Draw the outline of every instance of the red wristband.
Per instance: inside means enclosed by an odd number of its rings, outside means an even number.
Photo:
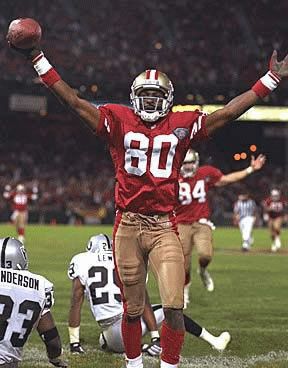
[[[260,79],[252,86],[251,90],[252,89],[260,98],[263,98],[270,94],[271,92],[271,90],[262,83]]]
[[[268,72],[253,85],[251,89],[260,97],[263,98],[270,94],[273,90],[277,88],[277,87],[281,81],[281,77],[269,70]]]
[[[60,76],[54,68],[51,68],[48,72],[40,76],[43,82],[47,87],[50,87],[62,78]]]

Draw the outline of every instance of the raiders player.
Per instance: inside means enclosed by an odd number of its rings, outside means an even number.
[[[104,234],[100,234],[96,236],[92,236],[88,242],[85,252],[75,255],[72,259],[68,271],[68,276],[72,281],[72,293],[69,317],[70,352],[78,354],[85,353],[80,343],[80,318],[84,295],[86,295],[89,301],[92,314],[102,330],[99,339],[100,348],[119,353],[124,352],[123,340],[121,330],[121,322],[123,315],[123,306],[120,296],[120,290],[115,283],[116,279],[111,242],[108,236]],[[161,305],[151,305],[149,299],[147,292],[143,318],[141,319],[142,331],[142,337],[150,331],[151,339],[151,343],[142,345],[142,352],[145,352],[152,356],[158,356],[161,352],[158,329],[164,320],[164,313]],[[216,337],[200,326],[187,316],[184,316],[185,327],[186,331],[206,341],[216,350],[221,351],[225,349],[231,338],[229,332],[224,332]]]
[[[207,116],[199,111],[172,112],[174,90],[171,80],[163,73],[157,70],[148,70],[138,75],[132,84],[130,97],[133,109],[116,103],[98,107],[78,96],[76,91],[64,82],[38,47],[28,50],[18,49],[11,45],[18,52],[25,55],[32,63],[37,73],[48,88],[98,135],[106,139],[114,165],[116,181],[115,198],[117,213],[114,229],[114,238],[115,262],[125,301],[124,315],[122,319],[122,333],[126,356],[127,367],[143,368],[141,349],[141,319],[145,304],[145,284],[148,261],[158,283],[165,317],[161,330],[161,342],[162,350],[160,368],[174,368],[178,367],[185,331],[183,312],[183,288],[185,277],[182,246],[177,234],[174,212],[177,202],[178,177],[181,165],[187,151],[192,142],[206,140],[214,131],[237,118],[276,88],[284,77],[288,76],[288,56],[278,63],[276,50],[273,54],[269,65],[270,70],[246,92],[236,97],[223,108]]]
[[[255,159],[252,155],[250,166],[245,169],[226,174],[223,174],[219,169],[209,165],[204,165],[199,167],[199,153],[191,149],[187,152],[180,171],[179,186],[179,205],[176,211],[176,218],[180,239],[183,246],[185,261],[185,277],[184,300],[184,308],[186,308],[189,302],[189,297],[191,257],[194,245],[198,253],[198,259],[199,267],[198,272],[205,287],[211,293],[214,289],[214,282],[207,269],[212,259],[213,253],[213,246],[212,231],[215,227],[210,220],[211,211],[207,196],[208,192],[211,188],[224,186],[238,181],[243,179],[252,173],[261,169],[265,163],[266,157],[261,154]]]
[[[0,336],[0,367],[7,368],[17,368],[21,358],[23,347],[27,340],[33,328],[36,328],[46,347],[49,362],[56,367],[68,367],[67,363],[62,360],[62,350],[61,341],[51,313],[50,309],[54,303],[53,294],[53,284],[42,276],[32,273],[28,271],[28,262],[25,250],[23,244],[19,241],[10,237],[0,239],[1,268],[0,269],[0,309],[1,313]]]

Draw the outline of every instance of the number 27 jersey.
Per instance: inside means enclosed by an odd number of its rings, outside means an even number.
[[[99,108],[101,114],[99,124],[96,133],[107,139],[116,174],[115,199],[117,208],[124,211],[131,211],[149,215],[150,214],[168,213],[174,210],[177,204],[178,188],[178,178],[181,165],[191,141],[199,141],[207,138],[205,123],[206,115],[199,111],[187,112],[170,112],[154,124],[144,122],[129,108],[125,106],[109,104]]]

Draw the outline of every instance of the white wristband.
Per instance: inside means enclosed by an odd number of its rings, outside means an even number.
[[[260,78],[260,79],[264,86],[268,88],[268,89],[272,91],[277,88],[281,80],[280,78],[275,75],[275,74],[270,71],[268,71],[264,76]]]
[[[155,338],[159,338],[160,337],[159,332],[158,330],[154,331],[150,331],[151,339]]]
[[[253,173],[254,170],[252,166],[248,166],[250,167],[246,168],[246,172],[249,176],[252,172]]]
[[[40,59],[35,62],[33,66],[35,70],[38,74],[40,76],[44,75],[45,74],[51,69],[53,68],[52,66],[43,54],[43,55]]]

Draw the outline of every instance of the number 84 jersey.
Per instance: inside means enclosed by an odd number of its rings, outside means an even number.
[[[117,209],[145,214],[160,214],[172,212],[177,204],[178,178],[181,165],[187,151],[192,141],[199,141],[207,138],[205,124],[206,114],[199,111],[185,112],[170,112],[154,124],[146,123],[129,108],[125,106],[110,104],[99,108],[101,114],[99,124],[96,133],[108,141],[111,155],[115,168],[116,175],[115,198]]]
[[[74,256],[71,261],[68,271],[68,277],[72,280],[78,277],[85,290],[85,294],[89,301],[91,310],[94,317],[97,322],[103,320],[108,319],[123,313],[123,306],[121,300],[120,288],[116,284],[116,273],[114,267],[113,257],[106,254],[101,254],[89,252],[84,252]]]

